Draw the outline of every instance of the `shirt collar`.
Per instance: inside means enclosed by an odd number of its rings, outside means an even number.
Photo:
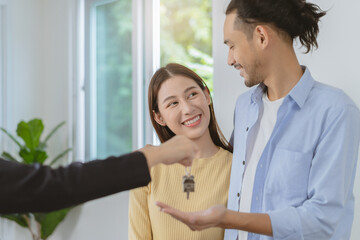
[[[259,85],[254,88],[252,93],[251,96],[251,103],[257,102],[255,103],[257,103],[262,100],[262,95],[263,97],[264,92],[266,92],[266,86],[262,83],[259,84]]]
[[[302,108],[306,100],[307,99],[314,84],[314,80],[308,68],[304,66],[301,68],[305,69],[304,73],[300,79],[299,81],[288,94],[297,104],[300,108]]]
[[[314,81],[308,68],[304,66],[301,67],[305,70],[303,75],[302,76],[299,81],[288,94],[297,104],[300,108],[302,108],[314,84]],[[262,95],[266,90],[266,86],[262,83],[261,83],[256,87],[254,88],[252,93],[251,96],[251,103],[258,102],[262,99]]]

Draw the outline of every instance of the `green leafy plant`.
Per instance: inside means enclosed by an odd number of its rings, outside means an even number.
[[[16,138],[3,128],[0,129],[3,132],[13,140],[19,148],[18,154],[21,160],[19,160],[8,152],[4,151],[1,156],[5,159],[11,161],[19,162],[27,164],[45,164],[48,159],[48,155],[46,151],[48,141],[59,128],[63,126],[65,122],[59,124],[45,137],[44,142],[40,140],[44,127],[42,120],[38,119],[34,119],[27,122],[22,121],[18,124],[16,132],[19,137],[23,140],[24,144],[21,144]],[[24,228],[28,228],[34,240],[47,239],[53,232],[58,225],[66,216],[70,208],[64,209],[47,213],[36,213],[14,214],[0,215],[2,217],[13,221]],[[49,165],[52,166],[72,149],[68,148],[53,159],[49,161]],[[33,229],[35,224],[35,230]]]

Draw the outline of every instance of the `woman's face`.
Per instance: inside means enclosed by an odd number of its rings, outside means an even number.
[[[191,139],[197,139],[203,136],[208,130],[210,119],[210,109],[209,111],[210,97],[208,91],[203,91],[192,78],[181,76],[174,76],[162,83],[162,84],[158,93],[157,103],[158,102],[159,113],[154,113],[154,117],[157,123],[163,126],[167,126],[175,135],[184,135]]]

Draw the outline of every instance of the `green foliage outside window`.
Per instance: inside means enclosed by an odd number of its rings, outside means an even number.
[[[212,17],[211,0],[184,0],[180,1],[176,0],[160,0],[160,22],[161,65],[163,66],[170,62],[176,62],[184,65],[195,71],[198,75],[204,79],[212,93],[213,86],[213,69],[212,46]]]
[[[132,151],[132,37],[132,20],[131,1],[118,1],[112,3],[100,5],[96,9],[97,18],[96,27],[96,53],[97,111],[97,158],[104,158],[110,155],[117,155]]]

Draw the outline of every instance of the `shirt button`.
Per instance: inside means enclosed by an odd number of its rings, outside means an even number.
[[[247,132],[249,129],[249,127],[247,127],[246,130]]]
[[[240,193],[237,193],[237,197],[240,197]]]
[[[257,202],[258,201],[258,197],[256,197]]]
[[[260,166],[262,169],[262,164]]]
[[[241,162],[244,164],[242,165],[245,165],[245,161]]]

